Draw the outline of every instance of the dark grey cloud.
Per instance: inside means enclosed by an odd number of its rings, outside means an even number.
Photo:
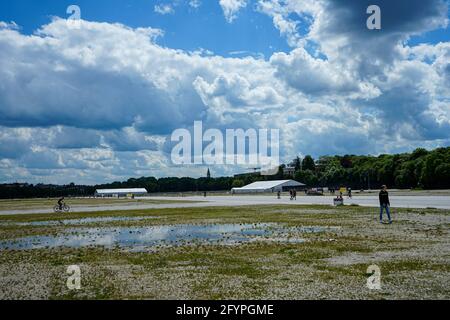
[[[96,130],[88,129],[83,129],[71,127],[60,127],[56,128],[52,128],[50,131],[52,135],[51,140],[48,145],[57,149],[72,149],[93,148],[100,147],[101,143],[101,132]]]
[[[29,143],[26,142],[28,141],[20,140],[16,139],[18,138],[12,137],[1,137],[0,140],[0,159],[16,159],[20,157],[29,151]]]
[[[359,74],[365,77],[382,73],[386,65],[394,61],[400,54],[397,45],[412,36],[416,35],[445,26],[448,18],[448,3],[443,0],[432,0],[428,1],[418,0],[379,0],[375,1],[369,0],[352,1],[348,0],[326,0],[324,4],[324,14],[322,23],[318,24],[313,36],[326,51],[330,55],[338,56],[343,64],[358,64]],[[378,5],[381,10],[381,19],[382,23],[381,30],[369,30],[366,26],[366,21],[369,16],[366,11],[370,5]],[[334,50],[339,52],[330,52]]]
[[[120,131],[109,131],[103,133],[103,139],[106,144],[115,151],[133,151],[150,150],[157,151],[157,143],[151,140],[142,133],[137,131],[133,128],[127,128]]]
[[[360,37],[383,37],[394,34],[400,37],[406,37],[413,34],[420,33],[431,30],[443,25],[448,16],[448,9],[447,2],[443,0],[368,0],[329,0],[325,2],[325,8],[328,20],[321,28],[322,31],[331,34],[349,34]],[[366,20],[369,15],[365,12],[370,5],[377,5],[381,8],[382,28],[380,31],[367,30],[366,26]]]
[[[61,169],[65,167],[60,161],[58,153],[52,150],[40,150],[26,153],[19,159],[19,163],[24,167],[32,169]]]

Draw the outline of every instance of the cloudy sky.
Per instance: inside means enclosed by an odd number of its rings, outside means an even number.
[[[297,155],[358,154],[376,154],[410,151],[418,147],[450,146],[450,54],[449,3],[445,0],[174,0],[60,0],[6,0],[0,2],[0,182],[97,183],[143,176],[204,176],[206,169],[202,166],[173,166],[170,159],[170,135],[175,129],[192,127],[195,120],[202,120],[205,128],[279,128],[281,132],[281,160],[288,160]],[[381,8],[382,30],[367,30],[367,6],[375,4]],[[73,4],[80,6],[82,23],[75,29],[66,8]],[[240,172],[246,168],[216,166],[211,170],[214,176]]]

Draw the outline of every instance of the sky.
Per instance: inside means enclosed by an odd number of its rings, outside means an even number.
[[[175,129],[191,129],[195,121],[202,121],[205,129],[280,129],[280,156],[284,163],[298,155],[371,154],[409,152],[418,147],[430,148],[450,146],[450,53],[449,2],[445,0],[162,0],[70,0],[5,0],[0,2],[0,182],[71,183],[96,184],[143,176],[205,176],[207,165],[174,165],[170,156],[173,145],[169,138]],[[377,4],[381,10],[381,30],[370,30],[366,28],[367,6]],[[245,166],[216,165],[211,167],[213,177],[249,171]],[[74,28],[72,12],[66,12],[70,5],[79,6],[81,22]]]

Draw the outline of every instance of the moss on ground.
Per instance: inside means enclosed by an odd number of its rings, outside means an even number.
[[[215,245],[195,244],[172,247],[158,247],[149,252],[129,252],[119,248],[107,249],[99,247],[45,249],[21,251],[15,250],[2,250],[0,257],[0,298],[85,299],[184,299],[392,299],[434,299],[450,298],[447,284],[450,279],[449,245],[449,210],[421,209],[397,209],[397,221],[390,225],[382,225],[373,221],[374,209],[361,207],[334,208],[327,206],[252,206],[233,208],[192,208],[83,213],[64,215],[28,215],[6,217],[11,222],[24,222],[66,219],[81,219],[87,217],[150,216],[157,218],[142,221],[106,222],[78,225],[26,226],[0,225],[0,239],[10,239],[32,235],[51,235],[63,232],[68,228],[86,227],[224,223],[279,223],[291,226],[323,226],[338,227],[321,233],[305,233],[303,243],[259,241],[237,245]],[[366,289],[367,267],[375,262],[382,269],[383,290],[375,291]],[[66,267],[74,264],[80,266],[82,271],[82,290],[70,292],[65,285],[67,278]],[[25,283],[36,283],[28,295],[23,293]]]

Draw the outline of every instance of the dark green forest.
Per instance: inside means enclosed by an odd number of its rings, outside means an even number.
[[[323,186],[348,186],[353,188],[376,189],[385,184],[391,188],[404,188],[435,189],[450,188],[450,147],[428,151],[424,149],[417,149],[410,153],[406,153],[390,155],[381,155],[377,157],[348,155],[342,156],[321,157],[316,161],[307,155],[304,159],[297,159],[291,164],[297,168],[294,178],[310,186],[316,185]]]
[[[210,191],[218,191],[229,190],[233,187],[239,187],[255,181],[264,180],[294,179],[305,184],[309,187],[337,187],[345,186],[354,189],[377,189],[384,183],[390,188],[439,189],[450,188],[450,147],[445,148],[438,148],[431,151],[419,148],[410,153],[406,153],[390,155],[368,156],[349,155],[339,156],[324,156],[314,159],[310,156],[298,157],[286,165],[281,165],[277,174],[273,176],[261,176],[256,173],[243,174],[233,177],[210,177],[205,171],[205,177],[196,179],[187,177],[181,178],[172,177],[159,179],[152,177],[131,178],[127,181],[91,186],[76,185],[72,183],[68,185],[18,184],[6,184],[0,185],[0,199],[15,198],[48,197],[71,196],[92,196],[97,188],[127,188],[144,187],[151,193],[171,192]],[[284,174],[286,167],[295,167],[295,172],[293,176]]]

